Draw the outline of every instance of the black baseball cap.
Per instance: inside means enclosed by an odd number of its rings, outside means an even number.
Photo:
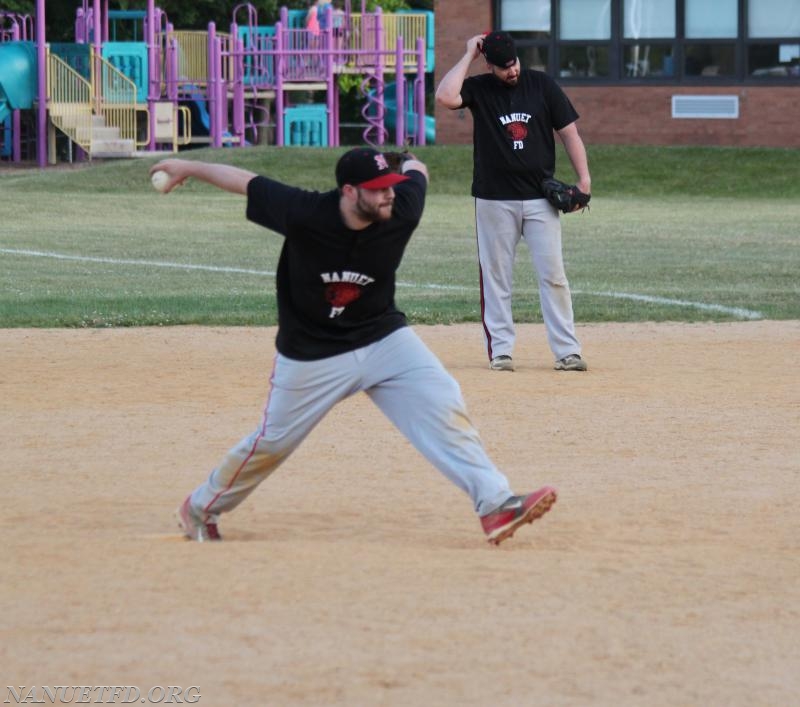
[[[514,41],[509,33],[498,31],[493,31],[484,36],[482,42],[481,51],[489,63],[500,68],[508,68],[514,65],[517,59],[517,55]]]
[[[384,155],[380,152],[371,148],[360,147],[349,150],[338,161],[335,169],[337,185],[341,188],[346,184],[367,189],[383,189],[407,180],[407,176],[397,173],[391,169]]]

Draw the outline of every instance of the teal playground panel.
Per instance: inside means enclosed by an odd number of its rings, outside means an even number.
[[[143,103],[147,101],[148,60],[146,43],[142,42],[106,42],[102,47],[102,57],[135,83],[138,103]],[[85,79],[89,82],[91,73],[90,60],[90,45],[74,43],[50,43],[51,52],[58,56]]]
[[[50,43],[50,50],[84,78],[89,81],[91,76],[90,57],[90,44],[66,43]]]
[[[146,103],[148,92],[147,80],[148,76],[148,63],[147,48],[145,42],[106,42],[102,48],[102,55],[105,59],[134,83],[136,87],[137,103]]]
[[[307,105],[288,107],[284,109],[284,141],[286,145],[328,147],[328,129],[327,108],[326,104],[307,104]]]
[[[245,53],[244,62],[244,73],[243,80],[245,85],[252,86],[274,85],[274,57],[270,55],[253,56],[246,53],[254,50],[259,51],[268,51],[274,49],[275,26],[240,26],[238,30],[238,36],[242,42]]]
[[[288,29],[303,29],[305,26],[305,19],[307,14],[307,10],[301,9],[289,9],[287,21],[288,23]]]

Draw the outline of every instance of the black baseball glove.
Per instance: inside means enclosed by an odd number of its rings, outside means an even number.
[[[576,210],[586,208],[592,196],[583,192],[576,186],[565,183],[553,178],[549,178],[542,181],[542,190],[545,197],[555,208],[565,213],[569,213]]]
[[[407,150],[402,152],[392,151],[382,153],[391,169],[396,172],[401,172],[402,164],[409,159],[415,159]]]

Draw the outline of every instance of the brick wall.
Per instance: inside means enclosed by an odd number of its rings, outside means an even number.
[[[755,86],[738,84],[725,86],[563,86],[581,116],[578,125],[582,136],[587,143],[603,144],[696,145],[727,145],[785,147],[800,148],[800,128],[797,121],[800,114],[800,86]],[[436,0],[436,84],[463,54],[469,36],[491,29],[491,0]],[[672,95],[696,95],[725,94],[739,96],[739,119],[672,119],[671,114]],[[472,120],[469,111],[450,111],[436,105],[436,144],[462,144],[471,142]],[[484,72],[485,64],[477,59],[472,66],[472,73]]]
[[[434,9],[436,14],[435,31],[436,62],[435,77],[436,85],[445,74],[464,54],[467,40],[472,36],[492,30],[492,9],[491,0],[435,0]],[[437,105],[435,109],[437,144],[452,144],[471,143],[472,129],[472,119],[469,111],[450,111]],[[472,73],[479,73],[485,70],[485,63],[477,59],[473,64]]]
[[[565,90],[581,116],[578,124],[581,134],[587,143],[606,144],[693,145],[758,146],[800,148],[800,131],[797,121],[800,110],[800,86],[758,87],[737,85],[724,87],[691,87],[669,86],[647,87],[607,87],[566,86]],[[739,96],[739,119],[675,119],[671,117],[671,100],[673,95],[722,94]]]

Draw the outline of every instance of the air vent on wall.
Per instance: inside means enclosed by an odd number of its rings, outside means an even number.
[[[739,97],[735,95],[674,95],[672,99],[672,118],[713,119],[737,119],[739,115]]]

